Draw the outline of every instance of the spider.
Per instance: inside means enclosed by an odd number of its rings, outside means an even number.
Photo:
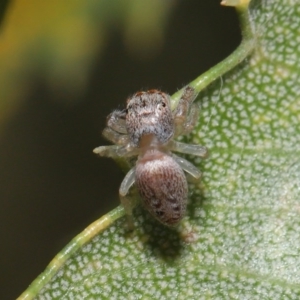
[[[177,106],[172,112],[170,104],[170,95],[154,89],[144,92],[138,92],[127,100],[127,108],[123,110],[116,110],[107,117],[107,125],[102,134],[116,145],[96,147],[93,152],[101,156],[116,158],[137,156],[136,164],[126,175],[120,186],[119,193],[121,203],[128,215],[132,215],[132,208],[131,201],[127,195],[131,186],[135,183],[145,208],[160,222],[168,226],[176,226],[185,214],[188,195],[188,188],[187,181],[184,171],[190,174],[197,179],[201,177],[201,172],[191,163],[185,159],[176,155],[172,151],[199,156],[206,159],[208,152],[205,146],[185,144],[174,140],[177,136],[189,134],[197,123],[199,108],[193,102],[197,95],[192,87],[186,86]]]

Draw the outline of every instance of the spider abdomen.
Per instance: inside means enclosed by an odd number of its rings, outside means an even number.
[[[184,173],[180,166],[175,162],[173,158],[169,155],[156,149],[151,149],[139,157],[136,167],[135,181],[144,205],[149,212],[158,220],[162,223],[169,226],[176,225],[181,220],[185,213],[188,193],[188,188],[186,178]]]

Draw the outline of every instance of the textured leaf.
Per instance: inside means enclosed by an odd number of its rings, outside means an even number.
[[[300,185],[300,158],[299,154],[300,132],[300,2],[291,0],[254,1],[251,6],[251,27],[254,33],[255,50],[251,57],[228,73],[217,80],[198,96],[198,100],[202,107],[201,117],[197,128],[187,140],[192,143],[206,145],[210,150],[210,158],[204,161],[189,157],[203,172],[202,182],[190,184],[191,197],[187,215],[178,229],[170,229],[158,224],[139,207],[135,212],[136,230],[131,233],[126,232],[126,218],[121,218],[80,248],[83,237],[88,238],[90,231],[86,232],[61,253],[63,258],[75,245],[79,248],[39,292],[38,299],[300,299],[300,207],[299,203]],[[28,295],[34,295],[49,272],[59,264],[58,256],[28,291]],[[118,209],[101,222],[122,214],[122,210]]]

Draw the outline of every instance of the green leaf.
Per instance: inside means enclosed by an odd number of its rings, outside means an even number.
[[[178,228],[171,229],[159,224],[139,207],[135,213],[135,231],[127,233],[123,209],[119,207],[93,224],[77,237],[63,250],[19,299],[57,299],[299,299],[300,295],[300,152],[300,3],[296,0],[252,1],[250,9],[250,22],[244,24],[244,41],[241,46],[231,57],[194,81],[192,85],[201,91],[198,100],[202,107],[201,118],[196,129],[186,140],[192,143],[206,145],[210,151],[210,158],[204,161],[189,157],[203,172],[203,181],[190,184],[190,199],[187,215]],[[224,74],[253,50],[252,55],[228,73]],[[180,92],[173,96],[177,100]],[[245,14],[243,7],[238,7]],[[211,85],[203,90],[212,81]]]

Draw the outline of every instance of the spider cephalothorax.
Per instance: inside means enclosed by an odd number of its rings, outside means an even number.
[[[193,88],[186,86],[175,111],[171,110],[169,95],[157,90],[150,90],[146,92],[139,92],[128,99],[126,110],[117,110],[108,116],[107,125],[103,133],[105,137],[117,145],[113,146],[100,146],[93,151],[101,156],[120,157],[138,156],[136,164],[126,175],[120,187],[119,191],[121,202],[129,214],[132,213],[126,196],[132,184],[136,183],[140,195],[144,205],[153,216],[162,223],[170,226],[175,225],[181,220],[185,213],[188,193],[188,188],[184,170],[196,178],[200,178],[201,172],[192,164],[183,158],[172,153],[172,151],[195,155],[205,158],[208,150],[203,146],[186,144],[175,141],[174,138],[180,135],[189,133],[194,127],[197,121],[198,113],[198,108],[193,102],[196,96]]]
[[[139,92],[129,99],[128,100],[126,112],[126,127],[133,147],[139,147],[140,140],[144,135],[151,134],[155,135],[159,142],[163,144],[167,142],[174,134],[174,125],[172,112],[170,106],[170,100],[168,95],[157,90],[151,90],[147,92]]]

